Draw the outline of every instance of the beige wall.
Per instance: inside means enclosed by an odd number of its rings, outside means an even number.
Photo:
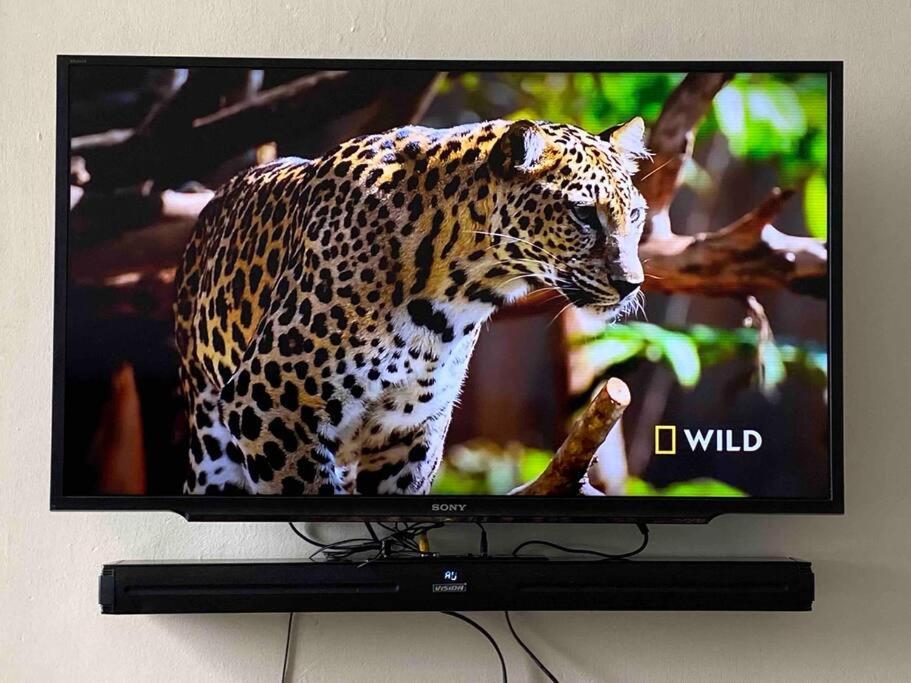
[[[657,528],[652,537],[655,554],[794,554],[813,560],[818,583],[816,610],[810,614],[738,614],[532,613],[517,615],[518,627],[563,680],[908,680],[911,669],[911,456],[908,451],[909,305],[911,140],[908,136],[911,10],[907,0],[822,2],[808,0],[724,3],[641,0],[637,2],[362,2],[248,1],[164,2],[0,0],[0,396],[0,679],[14,681],[240,681],[277,680],[286,622],[282,615],[102,617],[96,605],[96,579],[101,563],[121,559],[299,556],[306,551],[282,524],[189,524],[172,514],[48,513],[52,292],[55,53],[488,58],[687,59],[845,59],[845,265],[847,517],[839,518],[723,518],[704,528]],[[308,681],[433,680],[494,680],[497,664],[486,643],[466,626],[440,615],[302,615],[296,635],[295,678]],[[475,614],[500,637],[516,680],[540,680],[509,638],[499,614]],[[623,546],[636,540],[627,528],[552,529],[553,536]],[[503,549],[524,530],[493,527],[493,546]],[[470,529],[447,533],[451,548]]]

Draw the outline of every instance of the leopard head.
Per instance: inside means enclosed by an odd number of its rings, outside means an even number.
[[[644,122],[637,117],[594,136],[574,126],[521,120],[510,124],[492,146],[487,160],[492,178],[490,237],[495,248],[503,250],[502,257],[517,274],[500,286],[513,289],[503,293],[511,298],[539,285],[548,285],[562,292],[573,304],[611,318],[634,305],[636,294],[645,276],[637,253],[646,213],[646,202],[633,184],[638,159],[648,155],[643,142]]]

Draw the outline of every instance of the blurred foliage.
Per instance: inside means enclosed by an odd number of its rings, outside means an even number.
[[[553,452],[529,448],[516,442],[511,442],[504,447],[490,441],[480,439],[449,447],[440,470],[434,481],[431,493],[455,495],[507,495],[513,488],[539,477],[553,457]]]
[[[443,86],[444,94],[459,86],[464,90],[467,107],[480,119],[495,118],[545,120],[573,125],[595,133],[640,114],[649,123],[657,119],[664,102],[685,74],[679,73],[544,73],[502,72],[498,73],[465,73]]]
[[[707,144],[717,134],[723,135],[732,156],[747,161],[773,164],[778,174],[780,186],[804,188],[804,213],[808,234],[825,240],[827,228],[827,82],[825,74],[769,73],[739,74],[715,96],[712,108],[697,131],[696,146]],[[684,77],[683,73],[482,73],[468,72],[443,80],[441,94],[460,92],[470,121],[494,118],[546,120],[574,125],[595,133],[640,114],[650,126],[657,119],[668,96]],[[712,181],[695,163],[685,170],[684,181],[700,193],[708,190]]]
[[[819,239],[826,239],[827,235],[828,217],[827,205],[828,201],[827,185],[824,173],[817,170],[808,178],[804,187],[804,210],[807,229],[810,235]]]
[[[572,340],[574,351],[588,367],[590,373],[598,377],[613,366],[634,358],[642,358],[654,363],[663,362],[669,366],[681,386],[693,388],[699,381],[704,368],[737,357],[762,361],[763,391],[770,393],[784,380],[789,370],[803,371],[815,384],[824,389],[827,385],[827,354],[824,348],[787,342],[773,342],[760,339],[759,331],[752,328],[724,329],[701,325],[694,325],[684,330],[671,330],[645,322],[631,322],[609,326],[597,336]]]
[[[676,482],[660,489],[641,479],[634,477],[629,477],[625,484],[624,494],[630,496],[659,496],[682,497],[747,497],[746,493],[730,485],[720,481],[708,478],[701,478],[688,481]]]
[[[724,134],[731,152],[737,157],[760,161],[775,161],[779,175],[779,183],[784,186],[804,186],[804,212],[808,233],[825,240],[827,229],[827,125],[828,109],[826,76],[821,74],[739,74],[715,96],[712,113],[719,130]]]

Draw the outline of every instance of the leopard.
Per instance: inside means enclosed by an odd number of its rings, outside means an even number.
[[[492,120],[441,129],[412,125],[350,139],[315,159],[289,157],[243,171],[224,183],[199,215],[177,270],[174,311],[180,382],[188,423],[186,494],[373,495],[429,493],[442,461],[445,438],[479,333],[495,311],[538,289],[553,289],[572,304],[610,322],[636,302],[644,276],[637,250],[648,206],[633,182],[640,159],[647,157],[644,120],[637,117],[595,135],[568,123],[524,120]]]

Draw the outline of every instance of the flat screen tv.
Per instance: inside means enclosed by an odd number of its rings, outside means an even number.
[[[592,521],[627,520],[705,521],[721,513],[842,512],[841,202],[842,66],[833,62],[475,62],[61,56],[58,65],[55,326],[52,509],[172,509],[192,519]]]

